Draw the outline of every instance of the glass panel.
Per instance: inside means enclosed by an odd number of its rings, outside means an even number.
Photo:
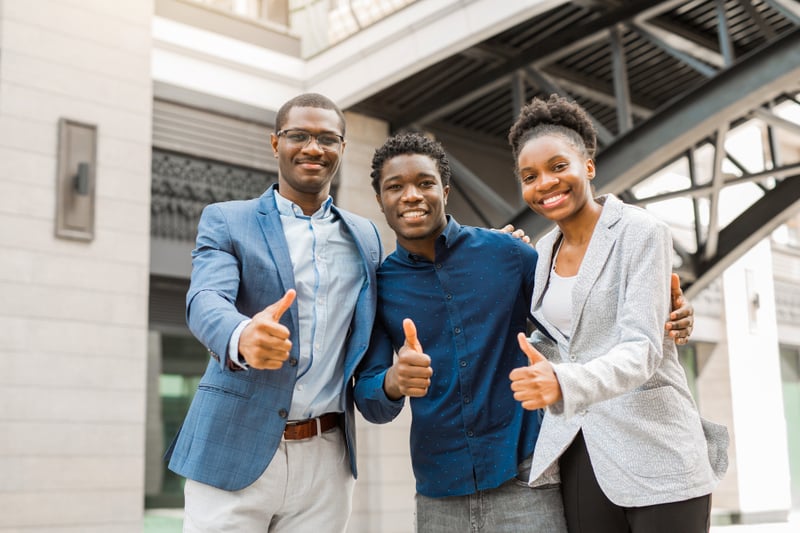
[[[794,509],[800,507],[800,348],[792,346],[780,346],[781,364],[781,374],[783,385],[783,394],[789,456],[792,501]]]
[[[189,335],[179,335],[161,334],[162,373],[158,378],[162,443],[161,450],[148,449],[146,453],[158,453],[161,458],[174,438],[183,421],[208,361],[208,353],[201,344]],[[156,489],[152,489],[152,479],[148,485],[150,489],[145,498],[145,508],[156,508],[182,507],[184,503],[183,492],[184,479],[169,470],[166,461],[161,461],[160,479]]]
[[[688,385],[691,392],[696,402],[698,401],[697,384],[698,371],[697,354],[695,347],[691,342],[690,344],[678,346],[678,350],[679,360],[685,371]]]

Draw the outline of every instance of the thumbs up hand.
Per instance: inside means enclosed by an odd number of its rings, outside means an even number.
[[[511,388],[514,393],[514,398],[521,403],[523,408],[529,410],[540,409],[556,402],[562,398],[562,392],[552,365],[541,353],[528,343],[527,339],[523,333],[518,333],[518,341],[521,349],[527,356],[531,365],[514,369],[509,376],[511,380]]]
[[[252,368],[273,370],[280,369],[289,356],[292,344],[289,338],[291,333],[287,327],[279,323],[280,319],[292,304],[296,296],[296,291],[290,288],[283,297],[260,312],[254,315],[250,323],[245,327],[240,336],[238,348],[241,355]]]
[[[404,396],[415,397],[421,397],[426,395],[430,384],[430,379],[432,375],[431,360],[427,354],[423,353],[421,345],[418,339],[415,324],[411,319],[404,319],[403,324],[405,339],[403,346],[399,349],[397,358],[391,368],[387,371],[384,381],[384,390],[390,399],[397,400]]]

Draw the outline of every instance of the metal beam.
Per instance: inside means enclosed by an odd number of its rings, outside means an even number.
[[[751,112],[753,116],[760,119],[771,126],[781,129],[794,134],[800,135],[800,124],[790,121],[778,116],[764,108],[758,107]]]
[[[619,134],[623,134],[633,128],[633,120],[630,107],[630,89],[628,79],[625,50],[624,49],[623,35],[624,27],[621,25],[616,25],[610,31],[610,37],[612,57],[612,63],[614,90],[616,99],[617,125]]]
[[[735,57],[725,6],[725,0],[716,0],[717,8],[717,27],[720,50],[722,51],[725,67],[728,67],[733,64]]]
[[[521,71],[517,71],[512,76],[511,90],[512,96],[512,106],[510,120],[512,124],[517,118],[522,108],[526,103],[526,97],[525,76]]]
[[[676,59],[688,65],[702,75],[708,78],[712,77],[717,73],[716,69],[706,63],[696,52],[700,47],[681,38],[658,28],[644,23],[635,23],[631,25],[634,30],[652,43]],[[670,37],[664,37],[659,34],[668,34]],[[721,64],[723,62],[722,58],[718,57]],[[710,54],[705,54],[706,57]]]
[[[755,8],[751,0],[738,0],[738,2],[741,7],[749,16],[759,28],[762,33],[770,40],[776,37],[775,31],[772,28]]]
[[[439,107],[421,115],[413,121],[405,121],[402,125],[398,125],[396,129],[402,129],[411,125],[423,125],[428,124],[434,121],[466,106],[470,103],[500,88],[505,87],[512,81],[512,74],[508,74],[491,82],[478,87],[451,100]]]
[[[450,152],[446,152],[452,173],[458,179],[462,189],[465,188],[477,194],[481,199],[481,204],[486,205],[499,212],[502,216],[507,217],[513,214],[517,209],[509,204],[490,187]]]
[[[800,174],[800,163],[784,167],[771,169],[741,176],[727,177],[724,182],[724,187],[746,183],[758,182],[770,178],[779,179],[783,179]],[[635,198],[631,203],[642,205],[670,200],[680,198],[696,198],[708,196],[712,191],[712,187],[709,183],[704,185],[694,185],[687,189],[682,189],[665,193],[660,193],[655,195]]]
[[[539,41],[534,40],[525,48],[520,50],[516,56],[503,65],[476,73],[461,81],[460,86],[466,88],[463,93],[456,95],[451,92],[432,93],[431,98],[420,102],[411,110],[403,115],[403,123],[397,125],[399,130],[411,123],[422,122],[422,117],[426,117],[441,107],[471,91],[493,82],[499,78],[509,76],[518,69],[537,63],[544,58],[549,58],[551,54],[562,53],[569,44],[588,39],[602,39],[609,27],[655,9],[661,10],[665,3],[658,0],[639,0],[627,2],[621,8],[610,11],[581,25],[573,25],[558,35],[558,39],[552,37]]]
[[[619,139],[598,156],[598,174],[594,181],[599,191],[617,193],[631,187],[639,180],[654,173],[666,162],[676,159],[690,147],[711,136],[721,123],[738,117],[783,93],[800,90],[800,29],[796,29],[720,74],[636,128],[634,132]]]
[[[794,24],[796,25],[800,25],[800,4],[798,4],[796,0],[762,0],[768,5],[780,13]]]
[[[597,80],[592,80],[571,71],[553,65],[539,71],[545,73],[551,79],[566,90],[574,94],[582,95],[589,99],[613,108],[616,104],[616,99],[613,93],[613,88],[609,85],[607,91],[598,85]],[[631,102],[631,110],[634,115],[645,119],[653,116],[653,109],[639,103]]]
[[[563,97],[570,97],[569,93],[555,81],[551,79],[548,75],[533,68],[527,68],[522,71],[528,78],[531,83],[548,92],[554,92]],[[603,146],[607,146],[613,142],[614,136],[603,124],[587,111],[587,114],[595,127],[598,139]]]
[[[732,264],[745,253],[800,210],[800,174],[784,180],[757,201],[723,229],[720,233],[718,248],[716,254],[696,266],[697,275],[694,282],[683,287],[688,298],[693,298],[712,281],[718,277]]]
[[[709,197],[710,204],[709,215],[709,224],[705,241],[702,247],[703,260],[707,260],[715,255],[716,256],[719,232],[720,193],[723,187],[724,181],[724,177],[722,166],[725,156],[725,151],[724,147],[725,139],[728,129],[727,123],[726,123],[718,129],[716,135],[714,153],[714,159]]]

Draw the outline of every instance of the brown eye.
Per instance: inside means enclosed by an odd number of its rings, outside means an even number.
[[[307,132],[294,130],[286,133],[286,139],[294,144],[304,144],[308,142],[310,138],[310,134]]]

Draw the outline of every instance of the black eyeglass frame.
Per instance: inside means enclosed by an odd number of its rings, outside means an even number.
[[[287,141],[297,145],[308,146],[312,138],[313,138],[319,147],[327,151],[335,151],[339,149],[344,142],[344,138],[342,135],[331,132],[322,132],[315,134],[299,128],[292,128],[288,129],[280,130],[275,133],[276,137],[286,136],[294,131],[308,136],[307,140],[302,143],[293,141],[287,138]],[[338,139],[338,144],[334,145],[321,143],[319,139],[320,136],[330,136]]]

